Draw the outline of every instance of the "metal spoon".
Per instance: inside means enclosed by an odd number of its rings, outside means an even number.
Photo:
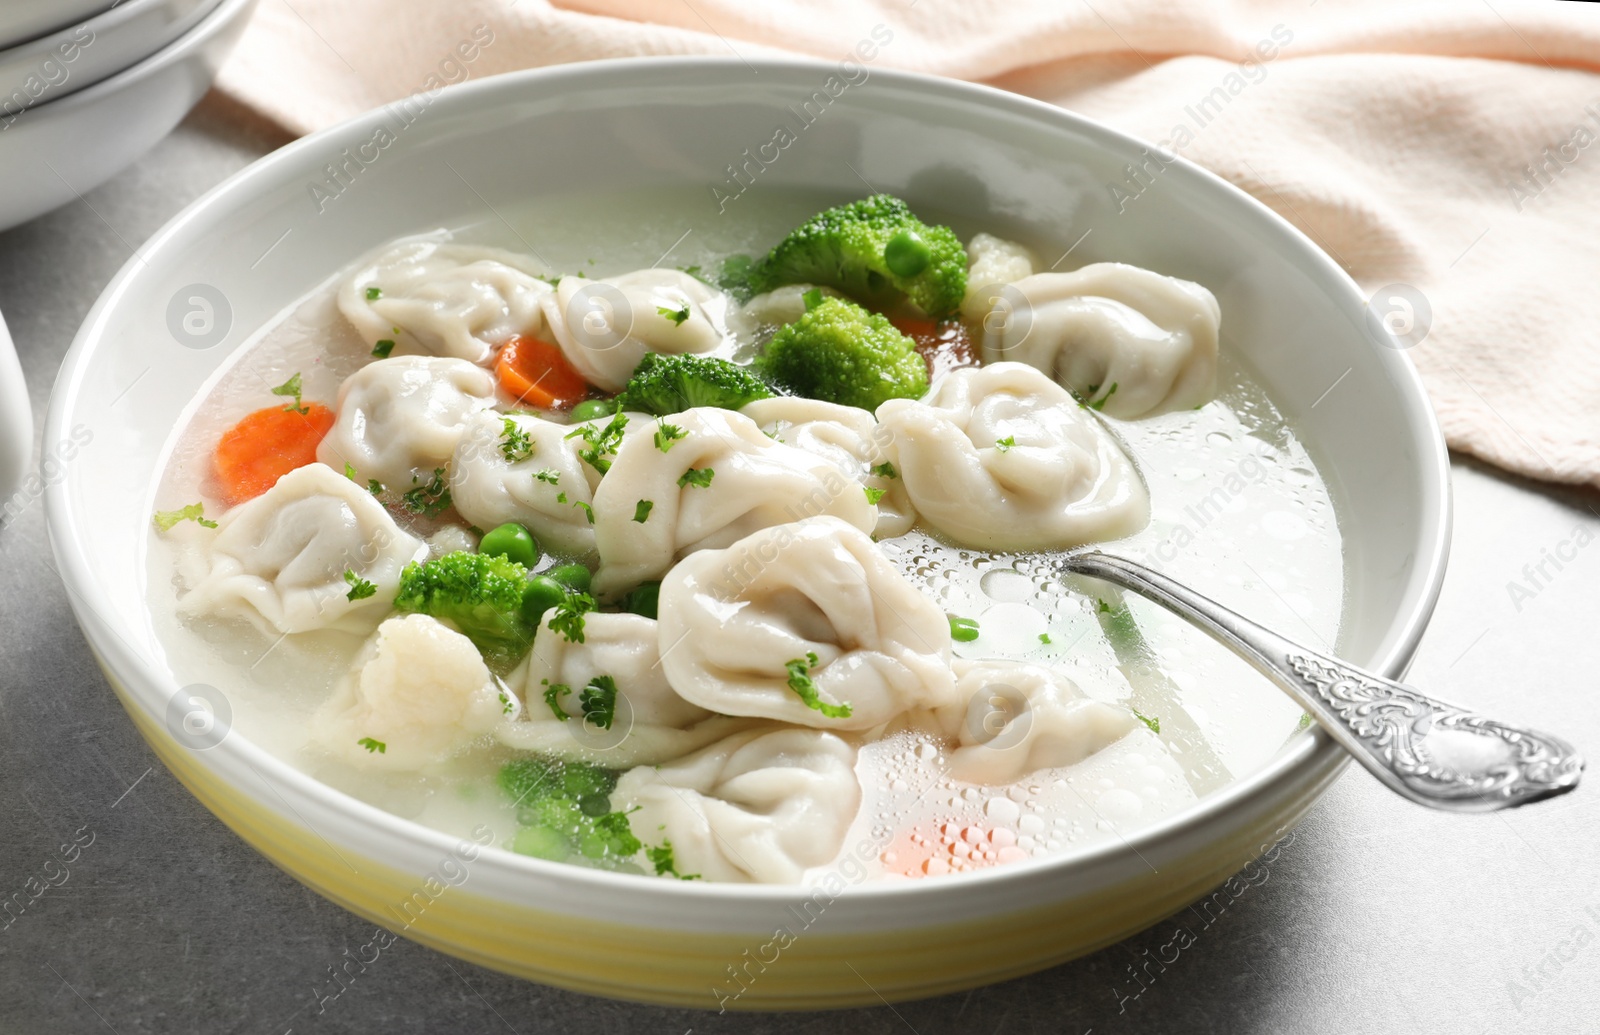
[[[1060,562],[1062,570],[1101,579],[1143,596],[1212,635],[1284,689],[1352,755],[1390,789],[1415,802],[1448,811],[1483,812],[1516,807],[1572,791],[1578,784],[1585,762],[1572,746],[1557,737],[1482,716],[1468,709],[1424,695],[1412,687],[1373,674],[1278,635],[1149,568],[1126,559],[1091,550],[1067,555]]]

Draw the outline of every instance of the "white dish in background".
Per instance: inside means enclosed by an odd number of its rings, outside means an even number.
[[[106,11],[114,6],[116,0],[6,0],[0,7],[0,48],[8,48],[59,29],[79,23]]]
[[[120,4],[88,20],[0,52],[0,128],[17,119],[22,111],[73,94],[136,64],[172,43],[198,24],[222,0],[124,0]]]
[[[31,458],[32,440],[32,417],[28,394],[14,346],[4,321],[0,318],[0,525],[9,520],[4,513],[6,503],[18,487]]]
[[[47,100],[0,124],[0,184],[0,230],[12,227],[78,198],[127,166],[173,129],[206,92],[221,65],[242,32],[256,0],[224,0],[182,37],[148,58],[92,86],[57,100]]]

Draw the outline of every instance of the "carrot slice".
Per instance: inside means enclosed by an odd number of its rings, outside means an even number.
[[[243,503],[267,491],[284,474],[315,461],[319,444],[335,422],[335,412],[320,403],[304,403],[305,414],[280,406],[269,407],[249,414],[221,436],[214,454],[214,471],[221,486],[223,498],[231,505]]]
[[[501,349],[495,367],[501,386],[514,398],[542,409],[564,409],[575,405],[588,395],[589,385],[582,376],[569,365],[558,346],[538,339],[524,336],[513,336]]]

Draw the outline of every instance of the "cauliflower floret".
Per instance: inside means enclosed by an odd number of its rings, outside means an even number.
[[[961,304],[962,315],[970,323],[980,323],[994,306],[994,289],[1032,275],[1035,270],[1035,261],[1029,250],[1020,244],[1002,239],[986,233],[977,233],[967,245],[969,268],[965,294]]]
[[[418,770],[456,755],[500,722],[506,705],[498,685],[471,640],[428,615],[414,614],[383,621],[355,666],[312,720],[315,740],[334,755],[354,764],[398,770]]]

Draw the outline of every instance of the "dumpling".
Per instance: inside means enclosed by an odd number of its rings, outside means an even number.
[[[1216,298],[1203,286],[1125,264],[1100,262],[1069,273],[1043,273],[1017,280],[998,305],[1009,308],[1004,317],[986,318],[982,342],[984,362],[1015,361],[1037,368],[1113,417],[1132,419],[1194,408],[1211,400],[1215,395],[1220,311]]]
[[[313,740],[336,757],[355,765],[394,770],[415,770],[450,759],[493,730],[507,711],[509,699],[487,668],[472,641],[430,616],[417,614],[385,620],[363,650],[354,669],[343,678],[328,701],[312,717]]]
[[[1035,368],[1010,362],[954,370],[940,377],[922,400],[891,400],[878,407],[877,418],[892,435],[889,452],[918,515],[961,545],[994,550],[1056,549],[1124,537],[1141,529],[1149,521],[1149,495],[1131,460],[1101,424],[1060,386]]]
[[[486,364],[496,346],[517,335],[540,336],[545,329],[540,302],[552,289],[523,258],[500,250],[427,240],[407,240],[389,247],[365,261],[338,290],[338,307],[369,346],[391,339],[397,354],[423,353]]]
[[[348,377],[338,390],[336,423],[318,447],[318,459],[338,471],[351,464],[363,485],[371,478],[398,494],[431,479],[435,470],[447,467],[470,415],[494,406],[496,385],[492,374],[463,360],[420,356],[404,356],[371,362]]]
[[[962,315],[971,324],[981,324],[999,302],[998,289],[1034,274],[1035,263],[1031,252],[1022,245],[984,233],[977,233],[967,244],[969,265],[966,294],[961,304]]]
[[[178,603],[184,614],[247,618],[280,634],[332,628],[367,633],[391,610],[404,565],[427,556],[427,544],[400,529],[385,509],[365,489],[323,464],[313,463],[285,474],[265,493],[225,513],[207,550],[209,572]],[[373,593],[353,600],[357,579],[373,586]]]
[[[680,698],[669,686],[660,662],[657,621],[635,614],[592,612],[585,616],[583,643],[570,641],[546,625],[537,634],[521,688],[524,705],[519,721],[503,723],[496,732],[501,743],[516,749],[620,769],[672,761],[751,724],[749,720],[717,716]],[[616,688],[615,698],[608,698],[609,687],[599,686],[594,699],[609,699],[613,715],[609,727],[585,719],[584,692],[597,677],[609,677]]]
[[[880,539],[902,535],[912,527],[917,517],[903,484],[883,448],[890,438],[867,410],[828,402],[794,397],[774,397],[749,403],[739,411],[756,422],[760,429],[781,442],[831,460],[847,477],[861,481],[869,496],[877,495],[877,522],[873,534]]]
[[[593,583],[596,594],[609,597],[664,574],[675,560],[698,550],[728,546],[754,531],[817,514],[834,515],[866,533],[878,520],[860,481],[843,475],[831,461],[770,439],[750,418],[729,410],[702,407],[663,417],[649,427],[670,426],[682,435],[657,445],[655,434],[640,434],[623,442],[594,495],[595,539],[601,562]]]
[[[938,721],[957,744],[950,756],[948,775],[961,781],[984,784],[1010,784],[1037,770],[1077,764],[1134,730],[1140,723],[1127,709],[1088,698],[1067,675],[1043,666],[998,660],[969,661],[958,659],[953,664],[958,677],[956,704],[940,710]]]
[[[679,761],[657,767],[640,766],[622,775],[610,798],[614,808],[630,812],[630,825],[647,845],[670,841],[678,873],[723,882],[798,883],[807,869],[834,860],[861,805],[861,787],[854,771],[856,748],[836,735],[810,730],[782,729],[774,731],[754,730],[736,734]]]
[[[939,708],[953,701],[950,625],[944,611],[903,576],[862,530],[834,517],[818,517],[761,530],[723,550],[703,550],[679,562],[662,581],[659,604],[662,665],[671,686],[685,699],[719,713],[773,719],[804,726],[846,730],[868,730],[916,708]],[[801,693],[814,691],[818,709],[808,705]]]
[[[573,556],[589,555],[595,548],[595,527],[589,518],[595,492],[603,473],[579,455],[591,446],[581,433],[589,427],[596,436],[613,421],[611,417],[565,425],[530,415],[483,412],[469,418],[450,464],[450,488],[455,508],[470,522],[485,530],[513,520],[529,528],[545,548]],[[648,441],[655,422],[649,415],[624,414],[621,442],[642,431]],[[603,465],[611,458],[608,451],[596,457]],[[507,434],[508,421],[519,434]]]
[[[730,350],[732,343],[727,330],[728,302],[725,295],[688,274],[674,269],[645,269],[598,281],[564,276],[555,292],[542,301],[544,318],[569,364],[590,382],[611,393],[621,390],[646,352],[669,354],[703,354]]]

